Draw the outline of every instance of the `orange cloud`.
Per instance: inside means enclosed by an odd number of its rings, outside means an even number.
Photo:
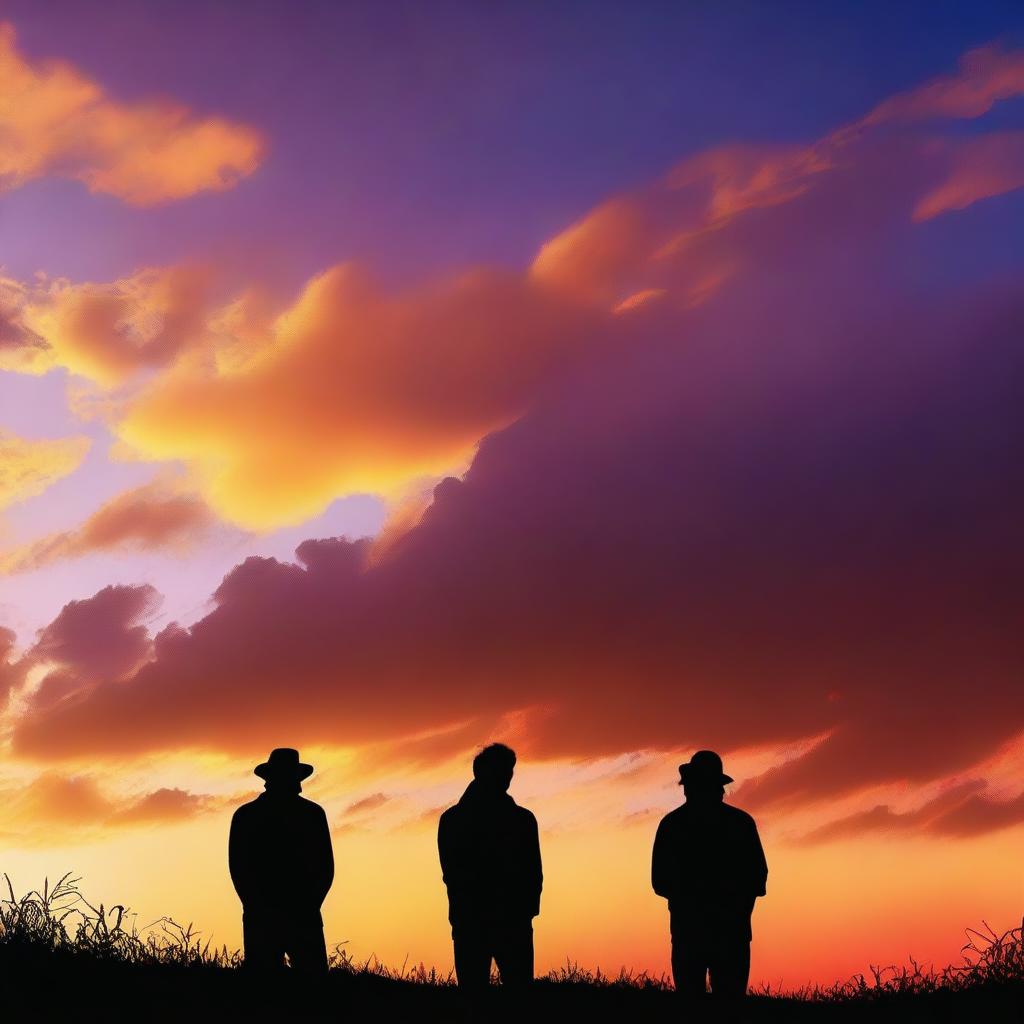
[[[8,808],[6,818],[23,823],[42,822],[53,823],[57,822],[74,825],[100,822],[112,812],[112,804],[101,792],[94,780],[86,777],[68,777],[57,774],[47,773],[36,778],[23,789],[13,806]]]
[[[203,344],[208,338],[206,321],[209,278],[203,270],[193,267],[175,267],[160,269],[147,269],[110,283],[79,283],[41,279],[31,286],[0,280],[0,315],[4,315],[11,343],[0,349],[0,368],[38,374],[60,367],[108,387],[122,383],[140,370],[164,367],[188,350]]]
[[[630,291],[628,282],[642,272],[651,255],[652,236],[660,227],[642,204],[627,198],[619,198],[604,203],[543,245],[531,265],[530,274],[534,280],[583,301],[610,308],[624,300],[623,290]]]
[[[175,822],[189,819],[209,808],[213,802],[210,798],[188,792],[179,788],[163,788],[147,794],[117,809],[109,819],[109,824],[120,825],[149,824]]]
[[[109,284],[49,282],[28,286],[0,282],[0,296],[22,343],[0,350],[0,367],[38,373],[60,366],[104,386],[129,385],[103,403],[128,456],[188,462],[206,500],[224,519],[259,530],[302,521],[322,511],[337,495],[362,491],[398,494],[415,478],[436,477],[466,465],[479,438],[519,417],[551,379],[580,359],[601,333],[594,317],[514,274],[477,271],[393,296],[382,292],[353,266],[338,266],[314,278],[292,304],[280,312],[255,288],[223,306],[210,304],[210,277],[197,268],[148,269]],[[164,370],[147,384],[138,371]]]
[[[28,842],[52,845],[54,841],[91,838],[106,830],[181,822],[222,806],[223,800],[178,789],[163,788],[136,796],[121,796],[107,792],[97,779],[89,775],[66,775],[47,771],[16,788],[0,790],[0,831]]]
[[[222,118],[197,116],[183,106],[166,100],[127,104],[111,99],[100,85],[63,61],[29,62],[17,50],[13,26],[0,23],[0,133],[5,141],[0,154],[0,191],[13,189],[43,175],[57,175],[82,182],[90,191],[110,194],[133,205],[146,206],[187,197],[202,191],[228,189],[257,169],[264,144],[254,129]]]
[[[389,802],[390,798],[386,794],[378,792],[356,801],[348,805],[342,812],[342,816],[346,817],[361,814],[378,809]]]
[[[147,459],[186,460],[200,479],[206,499],[221,516],[244,527],[258,529],[300,522],[322,511],[337,495],[358,492],[392,493],[418,477],[438,475],[466,465],[479,438],[521,416],[547,382],[576,361],[600,333],[594,318],[574,311],[517,275],[479,272],[395,296],[384,295],[352,267],[342,265],[312,280],[294,304],[268,325],[269,342],[240,366],[190,360],[161,377],[135,397],[114,427],[122,440]]]
[[[60,560],[79,557],[102,551],[123,551],[176,548],[185,550],[213,525],[214,518],[205,503],[194,495],[177,491],[158,481],[125,492],[110,500],[75,529],[50,535],[0,555],[0,573],[10,574],[36,570]]]
[[[22,283],[0,276],[0,369],[26,373],[43,372],[49,365],[49,347],[45,340],[32,332],[23,321],[22,313],[27,289]]]
[[[39,495],[54,483],[78,468],[89,449],[91,442],[85,437],[50,440],[28,440],[0,430],[0,509]]]
[[[4,707],[9,693],[20,687],[24,680],[27,667],[15,654],[17,638],[14,631],[0,626],[0,708]]]

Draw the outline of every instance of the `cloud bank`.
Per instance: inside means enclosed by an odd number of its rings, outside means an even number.
[[[806,805],[892,782],[921,786],[967,772],[1024,731],[1019,646],[1021,550],[1016,540],[1024,507],[1021,282],[920,291],[920,230],[964,231],[951,212],[1015,186],[1020,152],[1000,135],[935,140],[934,118],[976,116],[1019,89],[1020,55],[983,51],[951,78],[910,93],[810,147],[729,147],[691,158],[654,186],[605,205],[547,244],[525,275],[476,275],[397,297],[381,296],[350,267],[321,276],[238,357],[218,365],[215,348],[197,347],[134,397],[116,429],[142,452],[192,462],[205,477],[208,498],[222,515],[259,524],[305,516],[334,492],[438,469],[487,434],[463,479],[444,480],[419,524],[372,559],[368,542],[306,540],[291,563],[251,557],[225,577],[204,620],[136,639],[148,596],[129,588],[88,611],[107,616],[123,659],[104,673],[70,668],[90,682],[26,712],[14,726],[15,752],[39,760],[131,755],[185,747],[247,753],[279,743],[393,744],[397,755],[451,735],[467,746],[508,732],[531,757],[579,757],[691,746],[764,747],[817,737],[805,753],[745,784],[739,798],[750,807]],[[1015,805],[976,793],[914,825],[967,834],[1013,819]],[[1000,173],[935,199],[982,137]],[[855,827],[891,822],[897,813],[875,809]]]

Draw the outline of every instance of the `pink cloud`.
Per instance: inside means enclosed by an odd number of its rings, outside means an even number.
[[[42,630],[26,657],[33,662],[57,666],[84,682],[106,678],[119,678],[135,669],[150,654],[151,642],[144,621],[159,599],[154,589],[147,585],[131,586],[117,585],[106,587],[89,598],[69,602],[52,622]]]
[[[1016,50],[1008,50],[997,44],[990,44],[969,51],[961,57],[957,71],[952,74],[938,77],[918,87],[889,98],[878,105],[857,124],[866,127],[882,124],[945,118],[966,119],[979,117],[988,112],[995,104],[1024,94],[1024,54]]]
[[[1020,132],[993,133],[960,144],[952,149],[949,171],[944,180],[918,201],[913,213],[914,220],[927,220],[946,212],[964,209],[981,200],[1006,193],[1024,187],[1024,133]]]

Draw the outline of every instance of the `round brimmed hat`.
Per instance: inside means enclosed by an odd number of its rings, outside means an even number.
[[[267,761],[257,766],[254,770],[254,774],[266,780],[286,778],[296,781],[301,781],[311,775],[314,770],[313,766],[300,762],[298,751],[292,748],[277,748],[272,751]]]
[[[680,785],[690,782],[712,782],[724,785],[734,782],[733,778],[724,773],[722,759],[717,753],[709,750],[700,750],[695,753],[688,762],[679,765]]]

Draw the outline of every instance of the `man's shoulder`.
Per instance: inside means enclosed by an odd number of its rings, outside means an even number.
[[[258,796],[252,800],[245,803],[236,808],[233,814],[232,819],[236,821],[242,821],[251,817],[259,811],[260,803]]]
[[[745,825],[752,828],[756,828],[755,819],[747,812],[733,805],[722,803],[723,812],[735,823]]]
[[[439,827],[453,824],[458,820],[461,815],[461,809],[459,804],[455,804],[442,812],[439,818]]]
[[[515,808],[515,813],[518,821],[524,826],[537,827],[537,820],[532,811],[516,803]]]
[[[670,828],[682,824],[688,815],[685,803],[673,809],[663,816],[659,824],[659,828]]]
[[[326,813],[321,805],[300,795],[297,799],[298,805],[301,809],[300,813],[304,814],[311,818],[322,819],[326,819]]]

